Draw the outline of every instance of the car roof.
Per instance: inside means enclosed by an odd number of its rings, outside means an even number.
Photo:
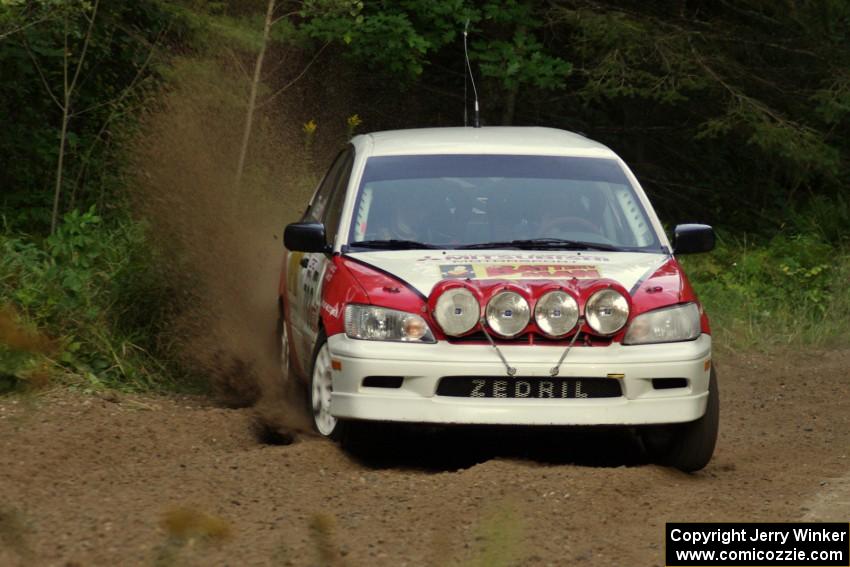
[[[386,131],[377,132],[356,136],[352,141],[359,153],[364,150],[371,156],[393,155],[452,154],[556,155],[571,156],[617,158],[616,154],[605,146],[574,132],[544,127],[445,127]]]

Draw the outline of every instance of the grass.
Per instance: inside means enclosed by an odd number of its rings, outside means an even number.
[[[165,538],[162,544],[156,548],[154,563],[157,567],[167,567],[180,564],[181,552],[186,548],[194,547],[196,543],[206,545],[224,542],[232,538],[233,534],[232,527],[226,520],[191,507],[177,507],[169,510],[163,515],[160,524],[165,533]]]
[[[346,563],[343,558],[336,540],[336,521],[334,516],[322,513],[313,515],[309,524],[310,536],[316,552],[317,565],[335,567],[344,567]]]
[[[473,534],[474,541],[471,547],[471,554],[464,552],[452,552],[448,541],[440,541],[430,564],[437,565],[457,565],[465,567],[506,567],[523,564],[525,557],[523,546],[524,528],[523,520],[515,504],[508,499],[486,508],[480,518]],[[315,553],[315,565],[343,567],[348,565],[337,538],[337,523],[333,514],[317,513],[312,516],[308,525],[311,540]],[[281,557],[287,555],[284,550],[277,553]]]
[[[29,528],[28,523],[23,514],[17,509],[9,507],[4,504],[0,504],[0,545],[12,550],[22,561],[31,562],[33,556],[33,552],[29,540]]]
[[[127,219],[108,224],[91,209],[84,213],[75,211],[67,215],[55,236],[42,239],[21,234],[0,233],[0,377],[5,391],[42,385],[50,381],[65,381],[87,389],[118,388],[127,391],[148,391],[179,386],[172,377],[178,373],[156,340],[170,303],[168,285],[156,268],[156,259],[146,244],[143,226]]]
[[[720,348],[734,351],[761,350],[791,346],[811,346],[825,348],[846,344],[850,333],[850,250],[830,244],[816,236],[781,234],[766,242],[753,243],[742,237],[724,236],[714,253],[684,258],[681,262],[711,319],[713,333]]]
[[[499,504],[485,511],[477,529],[475,538],[478,543],[474,557],[468,562],[464,564],[470,567],[505,567],[524,564],[523,537],[523,524],[517,509],[510,501],[504,501]]]

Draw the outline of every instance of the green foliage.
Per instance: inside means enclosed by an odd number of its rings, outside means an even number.
[[[572,68],[570,64],[556,57],[549,56],[542,51],[543,44],[525,30],[518,30],[510,40],[491,42],[486,50],[476,50],[482,76],[498,79],[508,89],[527,84],[542,89],[556,89],[563,85]]]
[[[655,31],[655,22],[647,21],[616,11],[604,12],[586,9],[562,9],[557,12],[561,22],[570,29],[575,52],[578,58],[586,62],[581,71],[583,81],[577,93],[585,103],[599,103],[620,98],[641,99],[669,105],[687,102],[691,94],[707,87],[708,81],[694,58],[682,56],[689,51],[688,35],[667,29],[662,33]]]
[[[552,53],[544,41],[545,7],[541,3],[483,0],[468,2],[461,0],[405,0],[397,2],[356,3],[359,10],[353,24],[345,12],[316,10],[314,3],[307,3],[301,14],[306,18],[300,29],[309,36],[326,41],[341,41],[347,46],[346,55],[375,72],[385,73],[402,81],[411,81],[422,75],[426,66],[444,50],[451,48],[458,49],[462,31],[467,21],[471,23],[471,59],[480,63],[480,72],[508,93],[510,100],[505,102],[507,114],[513,114],[513,92],[522,85],[546,91],[563,87],[572,67],[567,61]]]
[[[42,232],[49,221],[53,183],[57,165],[64,100],[64,79],[66,64],[70,83],[81,60],[79,79],[69,103],[69,129],[67,133],[62,210],[98,203],[102,205],[117,191],[110,172],[115,170],[121,135],[126,135],[139,108],[147,102],[157,84],[159,59],[166,41],[176,41],[186,29],[177,12],[157,0],[134,2],[99,2],[96,15],[92,0],[16,2],[6,0],[0,8],[0,132],[0,185],[4,188],[0,201],[0,210],[12,225],[27,231]],[[90,39],[85,41],[92,17],[94,21]]]
[[[774,344],[821,344],[846,340],[850,335],[850,289],[846,286],[850,272],[850,252],[831,245],[816,235],[793,235],[779,234],[766,243],[754,244],[741,238],[725,237],[716,251],[711,254],[684,258],[682,262],[710,316],[715,334],[720,337],[719,344],[735,348],[765,347]]]
[[[828,144],[823,133],[813,128],[793,122],[776,115],[764,105],[740,94],[733,100],[725,114],[706,120],[696,136],[697,139],[706,138],[718,141],[740,129],[747,142],[760,148],[765,154],[775,156],[784,162],[787,172],[797,179],[804,179],[814,172],[826,175],[835,175],[839,172],[840,156],[838,149]]]
[[[813,195],[835,198],[846,184],[847,136],[840,133],[848,104],[846,69],[850,51],[844,27],[850,20],[846,1],[791,2],[787,10],[775,2],[751,1],[695,6],[682,4],[674,12],[649,1],[636,8],[631,2],[611,2],[607,11],[587,1],[557,2],[551,10],[563,33],[575,40],[567,43],[583,64],[574,84],[578,100],[586,110],[576,117],[583,131],[609,142],[635,167],[665,215],[714,221],[732,229],[771,233],[782,228],[787,207],[802,204]]]
[[[76,210],[67,214],[56,233],[40,242],[24,237],[0,233],[0,301],[14,304],[39,328],[48,329],[59,343],[53,360],[65,370],[84,379],[95,388],[105,384],[129,389],[142,390],[170,381],[167,370],[153,355],[162,353],[154,338],[167,312],[169,293],[145,240],[143,226],[126,220],[108,224],[91,209],[83,214]]]

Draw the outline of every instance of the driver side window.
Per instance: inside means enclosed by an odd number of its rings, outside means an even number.
[[[328,170],[303,217],[303,221],[321,222],[325,211],[333,193],[336,183],[350,150],[346,149],[339,153]]]
[[[347,151],[343,158],[342,165],[334,182],[331,195],[323,212],[322,221],[325,226],[327,242],[333,244],[337,235],[340,223],[342,210],[347,192],[348,184],[353,165],[354,157],[354,151]]]

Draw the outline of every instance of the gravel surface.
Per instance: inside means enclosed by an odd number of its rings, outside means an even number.
[[[663,528],[666,521],[739,521],[850,520],[850,379],[850,351],[840,351],[727,356],[720,360],[721,434],[714,460],[704,471],[690,475],[648,464],[629,430],[493,430],[403,431],[383,440],[381,459],[354,458],[331,443],[310,436],[288,446],[270,444],[257,434],[253,411],[223,409],[202,398],[134,396],[88,396],[58,389],[34,398],[0,398],[0,565],[651,565],[663,565]]]

